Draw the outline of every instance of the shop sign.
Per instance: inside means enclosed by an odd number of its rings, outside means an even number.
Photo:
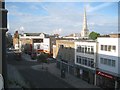
[[[113,79],[113,76],[109,74],[98,71],[96,71],[96,74],[103,76],[108,78]]]

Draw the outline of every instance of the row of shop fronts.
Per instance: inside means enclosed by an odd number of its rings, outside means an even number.
[[[64,69],[66,73],[69,73],[75,76],[76,77],[77,77],[89,83],[90,84],[98,86],[102,88],[113,88],[111,89],[115,90],[116,87],[118,90],[120,90],[120,77],[115,76],[99,70],[94,70],[90,69],[77,65],[73,64],[75,65],[71,65],[67,63],[57,60],[57,68],[61,69],[59,70]]]

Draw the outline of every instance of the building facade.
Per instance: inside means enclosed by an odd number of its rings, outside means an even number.
[[[82,40],[80,41],[76,41],[75,44],[75,62],[76,72],[76,76],[77,76],[82,79],[86,81],[91,84],[95,84],[95,71],[97,60],[97,42],[89,40],[90,41],[86,40]]]
[[[75,57],[74,48],[74,40],[61,39],[57,39],[56,41],[56,45],[54,45],[54,47],[53,52],[54,50],[53,55],[55,59],[56,57],[57,61],[57,67],[60,69],[65,69],[65,71],[69,73],[74,74],[74,55]]]
[[[14,37],[13,42],[15,49],[20,49],[20,50],[24,48],[25,50],[25,47],[29,46],[31,48],[30,51],[34,50],[38,52],[52,53],[53,51],[53,47],[52,47],[54,43],[55,45],[55,36],[52,36],[51,34],[51,36],[47,34],[41,33],[24,33],[23,35],[19,35],[19,38],[15,38]]]
[[[101,87],[108,88],[117,88],[119,87],[120,89],[120,46],[119,41],[120,43],[120,38],[113,36],[115,37],[99,37],[97,40],[99,44],[98,45],[98,68],[96,70],[97,77],[95,78],[97,79],[96,82],[97,80],[96,84]]]

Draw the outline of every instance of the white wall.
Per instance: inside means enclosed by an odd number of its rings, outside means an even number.
[[[48,38],[44,38],[43,41],[44,50],[46,50],[50,51],[50,39]]]
[[[50,51],[50,39],[48,38],[44,38],[43,41],[43,43],[34,43],[34,49],[38,49],[36,48],[38,44],[39,46],[40,44],[40,49],[41,49],[45,50]]]
[[[17,45],[16,43],[14,49],[20,49],[18,47],[18,43]]]
[[[118,72],[120,75],[120,37],[118,40]]]
[[[79,65],[81,64],[76,63],[76,57],[77,55],[89,58],[93,58],[94,59],[94,63],[96,63],[96,58],[97,52],[96,54],[97,50],[97,42],[91,42],[83,41],[85,42],[82,41],[78,41],[80,42],[75,42],[75,64]],[[92,46],[94,47],[94,54],[80,53],[79,51],[79,53],[76,51],[77,47],[77,45],[81,45]],[[85,67],[87,67],[86,65]]]
[[[100,37],[97,39],[98,43],[98,68],[103,69],[101,70],[106,70],[106,71],[114,73],[118,73],[118,38],[114,38],[104,37]],[[112,59],[116,61],[115,65],[116,63],[116,66],[114,67],[103,64],[100,63],[100,58],[102,57],[103,58]],[[110,51],[112,52],[108,51],[105,51],[101,50],[101,46],[100,48],[101,45],[112,45],[116,46],[116,51]]]

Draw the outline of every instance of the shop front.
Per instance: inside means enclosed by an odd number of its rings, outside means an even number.
[[[96,71],[96,85],[102,88],[113,88],[113,90],[114,90],[114,89],[116,85],[115,85],[117,81],[116,77],[110,74],[104,72],[98,71]],[[117,82],[117,84],[118,84],[118,83]],[[117,86],[118,88],[118,85]]]
[[[89,83],[94,85],[95,75],[95,71],[90,69],[78,66],[76,68],[76,76],[81,79]]]

